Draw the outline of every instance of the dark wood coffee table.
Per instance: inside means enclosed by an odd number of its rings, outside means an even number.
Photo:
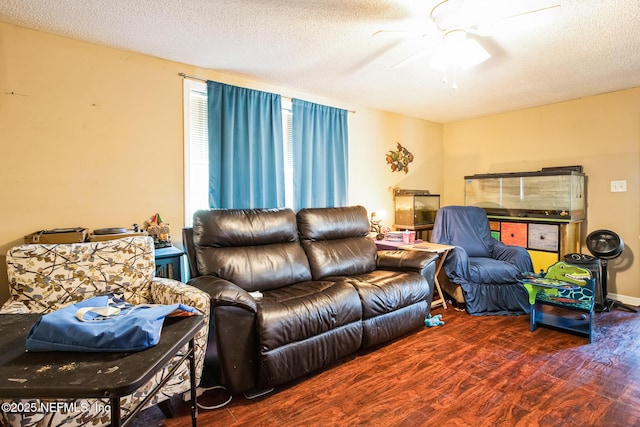
[[[40,318],[41,314],[0,315],[0,398],[11,399],[73,399],[92,398],[109,399],[109,408],[102,408],[110,411],[113,426],[126,425],[138,414],[183,363],[188,359],[190,372],[192,425],[197,426],[196,386],[195,377],[194,336],[205,322],[202,316],[165,319],[160,341],[157,345],[144,351],[125,353],[35,352],[25,353],[26,337],[32,325]],[[121,415],[120,398],[131,394],[153,377],[169,361],[188,343],[188,350],[174,366],[169,375],[134,409],[123,419]]]

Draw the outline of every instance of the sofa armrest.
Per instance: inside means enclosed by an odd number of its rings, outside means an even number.
[[[377,252],[377,269],[413,271],[421,272],[438,258],[438,254],[424,251],[398,250],[383,250]]]
[[[255,321],[257,309],[256,301],[249,293],[232,282],[212,276],[200,276],[190,280],[189,284],[205,292],[210,296],[211,312],[212,321],[210,326],[208,346],[211,350],[207,352],[212,356],[206,362],[209,368],[219,372],[224,385],[234,394],[255,388],[257,381],[257,364],[259,359]]]
[[[162,304],[172,304],[179,303],[190,306],[199,310],[204,316],[208,317],[210,310],[210,299],[207,293],[195,287],[173,279],[154,277],[151,284],[151,295],[153,303]]]
[[[190,306],[200,311],[204,318],[204,326],[195,334],[195,339],[196,381],[199,385],[203,370],[208,340],[208,335],[210,320],[210,300],[208,294],[194,287],[173,279],[154,277],[151,284],[151,296],[153,303],[160,304],[173,304],[178,303]]]
[[[250,293],[233,283],[229,281],[212,276],[200,276],[190,280],[189,284],[205,292],[209,295],[212,307],[223,306],[231,306],[243,308],[255,314],[257,310],[257,305],[255,300]]]
[[[507,245],[502,242],[496,241],[493,246],[493,258],[502,261],[509,263],[515,266],[522,272],[533,271],[533,265],[529,253],[525,248],[511,245]]]
[[[455,249],[448,254],[443,265],[443,269],[450,281],[456,284],[461,285],[468,282],[470,280],[469,261],[469,256],[465,249],[459,246],[455,246]]]

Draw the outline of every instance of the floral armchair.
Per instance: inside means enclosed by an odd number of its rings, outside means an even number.
[[[16,246],[7,252],[7,264],[10,298],[0,309],[0,314],[49,313],[69,304],[75,303],[100,294],[113,293],[123,294],[126,301],[135,304],[155,303],[162,304],[182,303],[198,309],[205,317],[205,325],[196,336],[196,385],[200,381],[207,341],[209,317],[209,295],[198,289],[175,280],[155,277],[154,248],[152,237],[136,236],[109,241],[66,244],[32,244]],[[88,412],[71,413],[0,413],[0,424],[9,426],[110,425],[109,412]],[[162,402],[177,394],[186,392],[190,387],[188,364],[183,364],[165,386],[149,402],[148,406]],[[165,377],[178,358],[172,360],[151,380],[134,393],[121,399],[121,408],[124,416],[149,394],[150,390]],[[99,407],[93,399],[87,399],[85,407]]]

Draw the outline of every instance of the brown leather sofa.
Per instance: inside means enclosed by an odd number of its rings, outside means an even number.
[[[219,372],[217,380],[234,393],[269,389],[326,367],[350,354],[382,344],[422,327],[431,305],[436,255],[417,251],[378,251],[369,234],[368,214],[363,206],[303,209],[296,214],[289,209],[221,210],[202,210],[195,213],[193,227],[183,229],[183,238],[190,267],[191,278],[188,283],[207,292],[211,297],[211,317],[205,373]]]

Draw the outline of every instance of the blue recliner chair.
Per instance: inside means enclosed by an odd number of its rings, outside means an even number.
[[[431,236],[431,242],[456,246],[446,258],[443,268],[450,285],[461,287],[467,312],[472,315],[512,315],[529,313],[530,309],[527,292],[517,280],[522,273],[534,271],[529,253],[525,248],[505,245],[491,236],[488,217],[482,208],[468,206],[446,206],[438,210]],[[445,284],[442,284],[446,292],[451,293]]]

